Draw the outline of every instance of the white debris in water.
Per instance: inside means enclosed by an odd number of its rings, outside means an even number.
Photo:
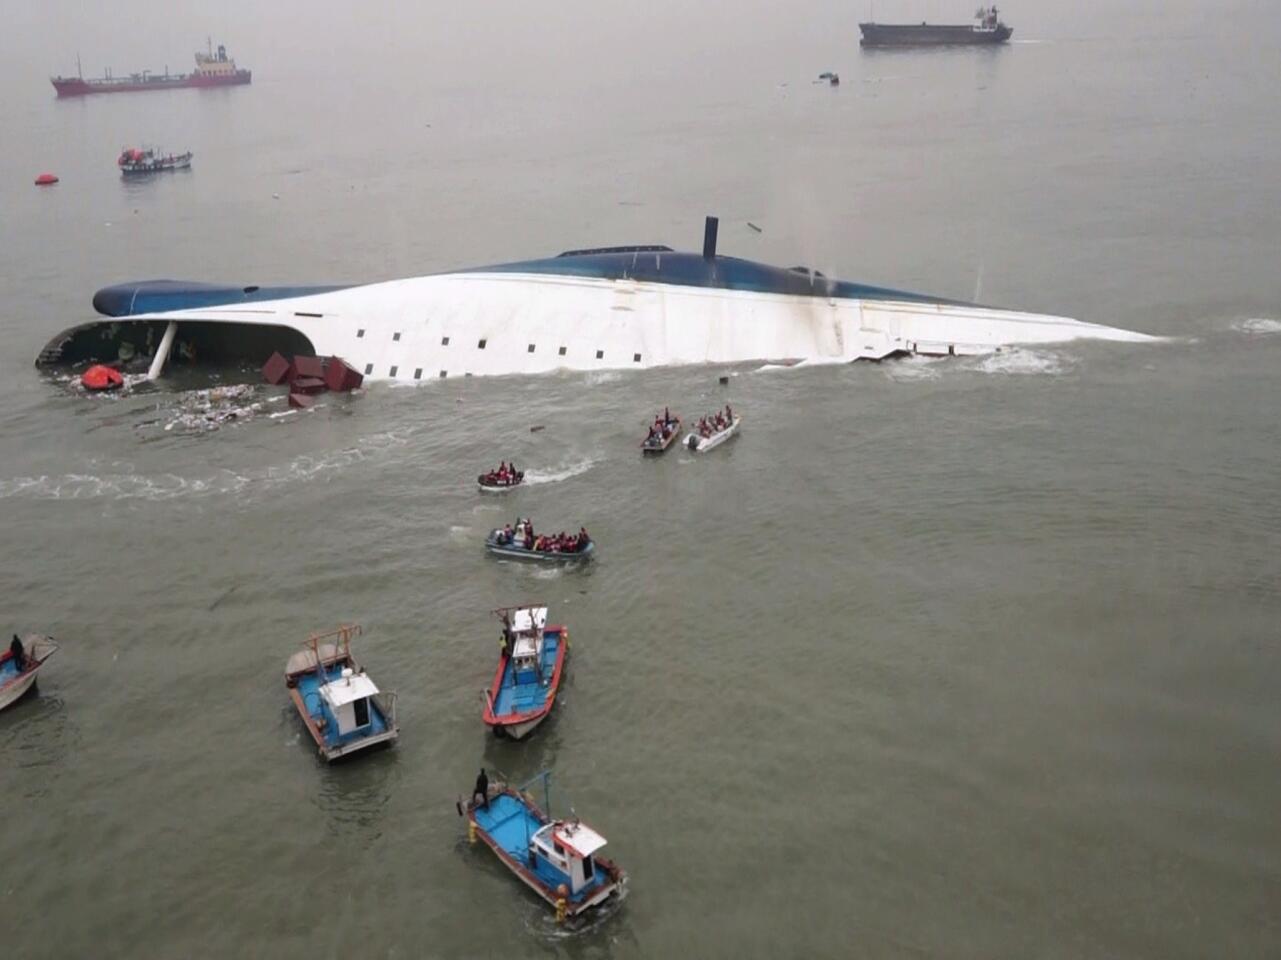
[[[257,390],[253,385],[239,384],[192,391],[181,395],[174,415],[164,426],[164,431],[203,432],[217,429],[226,424],[251,419],[264,410],[265,402],[253,399]]]

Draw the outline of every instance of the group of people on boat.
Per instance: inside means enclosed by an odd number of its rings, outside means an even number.
[[[671,415],[669,409],[665,407],[662,414],[656,416],[654,422],[649,428],[646,443],[650,445],[658,445],[666,442],[678,428],[679,421]]]
[[[581,553],[592,542],[584,526],[577,534],[560,533],[551,535],[543,534],[535,534],[531,521],[527,518],[518,518],[515,526],[508,524],[497,534],[496,542],[500,545],[516,545],[532,551],[546,553]]]
[[[510,486],[523,482],[524,472],[517,469],[514,463],[509,464],[505,461],[501,461],[499,467],[481,476],[480,481],[483,485],[494,486]]]
[[[723,411],[718,411],[712,414],[700,418],[697,425],[697,432],[700,437],[707,438],[719,433],[733,425],[733,415],[731,406],[727,403]]]

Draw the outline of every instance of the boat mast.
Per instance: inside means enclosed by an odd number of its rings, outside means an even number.
[[[81,80],[83,80],[83,75],[81,63],[80,55],[81,54],[77,53],[77,65],[78,75]]]

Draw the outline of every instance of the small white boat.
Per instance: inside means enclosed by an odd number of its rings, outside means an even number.
[[[702,437],[696,432],[689,433],[686,438],[686,445],[693,452],[701,453],[710,451],[738,433],[742,420],[742,416],[735,414],[731,424],[727,427],[706,437]]]
[[[0,655],[0,711],[20,700],[35,684],[38,672],[48,658],[59,648],[52,638],[39,635],[26,635],[21,641],[23,650],[22,661],[18,663],[11,648]]]

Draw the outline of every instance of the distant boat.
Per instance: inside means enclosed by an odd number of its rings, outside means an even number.
[[[330,762],[369,748],[394,742],[399,736],[395,716],[395,695],[381,691],[351,654],[350,639],[361,632],[359,626],[344,626],[330,633],[312,635],[302,649],[287,659],[285,680],[291,699],[323,758]]]
[[[860,23],[861,46],[969,45],[1002,44],[1012,36],[1012,29],[1000,21],[997,6],[988,7],[981,7],[977,10],[973,24],[950,25],[928,24],[924,21],[920,24],[880,24],[872,22]]]
[[[21,699],[35,684],[38,671],[59,646],[52,638],[38,635],[28,635],[22,639],[23,649],[22,663],[16,662],[10,649],[5,649],[0,655],[0,711],[12,705]]]
[[[162,154],[153,149],[125,148],[116,162],[124,176],[133,176],[180,169],[186,169],[190,167],[193,155],[190,151],[180,154]]]
[[[74,77],[52,77],[51,81],[60,98],[102,93],[131,92],[192,87],[197,88],[219,87],[250,84],[252,73],[247,69],[238,69],[234,61],[227,56],[225,46],[219,45],[215,54],[211,43],[208,53],[195,53],[196,70],[189,74],[170,74],[167,69],[162,75],[144,71],[121,78],[114,77],[108,69],[103,78],[85,79],[81,74]]]
[[[558,923],[584,913],[622,893],[627,879],[623,870],[599,853],[607,840],[574,816],[567,820],[553,819],[550,814],[548,781],[551,773],[545,771],[518,789],[499,783],[488,784],[482,799],[477,792],[466,804],[459,800],[457,811],[468,819],[469,841],[481,839],[511,872],[555,908]],[[528,790],[540,781],[543,786],[545,811],[537,807]]]
[[[484,721],[497,735],[520,739],[530,733],[550,715],[560,686],[569,648],[568,630],[565,626],[547,626],[548,608],[542,605],[501,609],[494,612],[503,621],[503,647],[493,680],[484,692],[485,700]]]

